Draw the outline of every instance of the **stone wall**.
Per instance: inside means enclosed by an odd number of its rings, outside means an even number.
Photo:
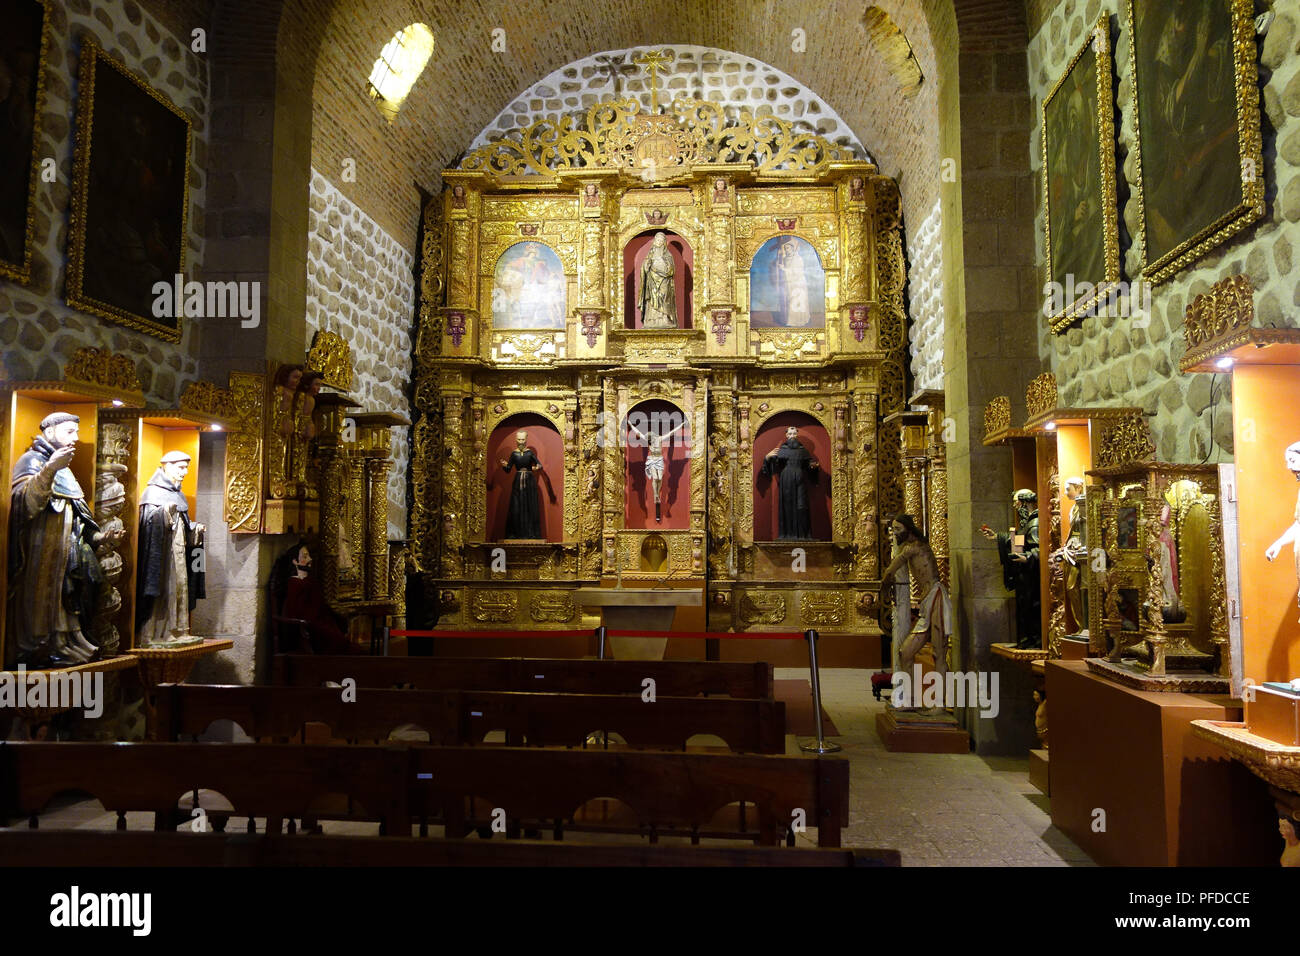
[[[354,395],[366,411],[397,411],[410,416],[407,390],[411,375],[411,337],[415,307],[414,256],[377,225],[315,169],[311,181],[309,244],[307,268],[307,338],[323,328],[340,334],[351,346],[355,373]],[[389,482],[389,539],[406,540],[406,478],[409,455],[407,428],[393,429],[393,467]]]
[[[699,98],[750,109],[756,116],[772,115],[852,150],[857,158],[870,159],[853,131],[822,98],[789,75],[755,59],[724,50],[688,45],[656,46],[652,49],[669,49],[675,56],[659,75],[659,98],[661,105],[677,97]],[[644,113],[651,113],[651,87],[644,69],[633,61],[651,48],[606,51],[582,58],[546,76],[527,89],[497,115],[472,142],[472,150],[552,115],[570,115],[579,121],[592,105],[612,99],[636,99]]]
[[[909,331],[910,366],[915,390],[928,389],[942,390],[944,386],[944,334],[942,228],[941,208],[937,200],[933,210],[908,238],[908,309],[911,320]]]
[[[64,301],[69,218],[73,178],[75,87],[83,36],[92,36],[103,49],[183,110],[194,124],[188,194],[189,226],[186,272],[191,278],[201,271],[204,252],[208,101],[208,73],[205,59],[189,51],[190,36],[174,36],[133,2],[91,5],[88,0],[49,3],[50,46],[46,76],[46,97],[41,132],[40,156],[55,158],[58,181],[37,183],[35,244],[31,283],[24,287],[0,278],[0,340],[5,374],[14,381],[60,379],[65,361],[80,347],[97,346],[127,355],[134,361],[150,405],[174,405],[186,383],[197,378],[198,324],[187,319],[180,344],[172,344],[68,307]]]
[[[1040,350],[1057,375],[1062,405],[1139,406],[1159,417],[1152,419],[1159,457],[1172,461],[1230,460],[1233,452],[1229,378],[1180,374],[1176,366],[1185,349],[1181,325],[1187,304],[1221,278],[1244,271],[1254,283],[1259,324],[1295,327],[1294,305],[1300,304],[1300,290],[1290,276],[1293,247],[1300,243],[1300,87],[1300,58],[1295,49],[1300,0],[1277,0],[1275,21],[1260,45],[1264,174],[1268,206],[1264,218],[1152,291],[1150,327],[1142,328],[1130,318],[1090,317],[1064,335],[1052,335],[1040,320]],[[1129,186],[1134,180],[1132,84],[1129,37],[1122,6],[1113,2],[1063,0],[1047,17],[1028,49],[1031,90],[1037,117],[1043,100],[1104,9],[1110,11],[1118,84],[1118,167],[1121,202],[1121,255],[1126,280],[1139,269],[1139,252],[1130,241],[1137,228],[1137,203]],[[1030,147],[1030,160],[1037,177],[1038,215],[1035,226],[1038,260],[1045,274],[1040,127],[1036,124]]]

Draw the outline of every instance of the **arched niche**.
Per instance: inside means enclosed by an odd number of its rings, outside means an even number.
[[[792,410],[774,413],[759,427],[753,445],[752,478],[754,482],[753,535],[755,542],[773,542],[778,540],[778,522],[779,476],[766,477],[761,474],[765,456],[784,442],[786,430],[792,426],[798,428],[800,441],[818,461],[819,467],[814,478],[807,479],[812,540],[831,541],[831,440],[826,428],[815,418],[807,413]]]
[[[694,255],[692,247],[683,237],[669,229],[654,228],[635,235],[623,248],[624,299],[624,324],[627,329],[642,329],[641,315],[637,306],[640,290],[640,276],[642,265],[656,234],[663,231],[675,265],[675,285],[678,328],[692,329]]]
[[[566,294],[566,280],[562,264],[556,252],[543,242],[526,239],[509,247],[500,257],[495,265],[492,293],[492,328],[497,329],[548,329],[561,330],[565,328]]]
[[[535,451],[543,467],[535,473],[538,483],[541,512],[542,538],[549,542],[563,542],[564,520],[564,474],[565,460],[562,436],[553,424],[539,413],[521,412],[506,417],[492,429],[487,445],[486,464],[486,541],[504,541],[512,483],[517,473],[513,469],[508,473],[502,470],[500,461],[509,457],[516,447],[515,436],[518,431],[528,432],[527,445]]]
[[[628,529],[685,530],[690,528],[691,461],[689,455],[690,424],[681,408],[664,399],[649,399],[632,406],[622,424],[625,466],[624,493],[625,506],[624,527]],[[649,450],[648,443],[640,439],[633,430],[634,425],[642,434],[665,434],[686,420],[685,425],[663,444],[664,472],[660,493],[661,520],[656,523],[652,484],[646,474],[645,465]]]
[[[754,255],[749,274],[750,302],[750,323],[752,328],[788,328],[817,329],[826,328],[826,276],[820,257],[812,244],[802,237],[791,234],[776,236],[766,241]]]

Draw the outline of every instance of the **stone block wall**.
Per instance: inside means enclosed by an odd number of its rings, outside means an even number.
[[[936,201],[934,208],[921,224],[913,230],[908,238],[908,309],[910,318],[909,341],[910,364],[915,389],[944,389],[944,337],[942,219],[940,203]]]
[[[135,363],[150,405],[173,405],[186,384],[198,377],[197,353],[200,328],[196,320],[186,320],[181,343],[172,344],[68,307],[64,301],[73,168],[77,74],[83,37],[90,36],[108,53],[186,113],[193,124],[189,193],[187,277],[194,277],[203,267],[208,129],[208,71],[205,58],[191,53],[189,34],[174,34],[132,0],[91,6],[90,0],[49,3],[50,45],[46,75],[46,99],[40,134],[39,156],[56,160],[57,181],[37,183],[35,244],[31,284],[24,286],[0,279],[0,345],[5,373],[12,381],[61,379],[64,362],[79,348],[93,345],[126,355]]]
[[[397,411],[410,417],[407,389],[411,378],[411,332],[415,320],[414,257],[318,172],[313,169],[311,182],[309,243],[307,269],[307,339],[321,328],[338,333],[351,345],[355,375],[354,394],[365,411]],[[389,481],[389,539],[406,540],[406,479],[409,459],[408,428],[393,428],[393,467]]]
[[[1153,290],[1150,327],[1141,328],[1131,318],[1091,317],[1063,335],[1052,335],[1042,321],[1039,328],[1040,351],[1057,375],[1063,405],[1139,406],[1159,417],[1151,419],[1160,458],[1177,462],[1226,461],[1233,457],[1229,378],[1181,374],[1176,366],[1185,349],[1181,326],[1186,305],[1220,279],[1243,271],[1252,278],[1259,324],[1296,327],[1300,287],[1291,276],[1293,249],[1300,244],[1300,55],[1296,48],[1300,23],[1300,0],[1277,0],[1275,21],[1259,45],[1264,169],[1267,203],[1265,218]],[[1123,277],[1131,281],[1140,266],[1139,253],[1130,238],[1137,230],[1137,206],[1131,185],[1124,201],[1125,184],[1134,184],[1132,77],[1128,29],[1122,3],[1064,0],[1043,15],[1042,25],[1028,48],[1030,82],[1037,118],[1029,150],[1038,196],[1035,236],[1038,261],[1045,277],[1042,186],[1041,103],[1104,9],[1110,13],[1117,75],[1118,138],[1117,163],[1121,197],[1120,224]]]

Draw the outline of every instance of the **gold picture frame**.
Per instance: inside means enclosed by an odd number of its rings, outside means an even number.
[[[0,13],[13,6],[4,20],[7,26],[7,41],[0,44],[0,58],[18,81],[20,58],[35,53],[34,74],[26,74],[34,79],[30,110],[31,138],[30,148],[24,151],[13,150],[12,155],[0,153],[0,167],[8,171],[26,156],[26,192],[21,229],[21,254],[16,258],[6,257],[0,243],[0,277],[25,285],[30,284],[36,225],[35,212],[40,170],[40,159],[46,91],[46,79],[50,42],[50,22],[48,0],[0,0]],[[9,197],[0,195],[0,215],[11,220],[0,224],[12,234],[19,218],[9,207]],[[29,17],[39,11],[39,27],[34,36],[22,33],[20,11],[27,7]],[[10,131],[5,133],[3,151],[13,145]],[[16,189],[18,184],[6,182],[2,187]],[[35,50],[30,48],[31,39],[35,39]]]
[[[1127,0],[1126,11],[1132,69],[1135,178],[1133,188],[1138,214],[1136,242],[1140,251],[1142,276],[1154,286],[1169,279],[1264,215],[1265,201],[1254,14],[1252,0],[1222,0],[1202,5],[1141,4],[1141,17],[1135,0]],[[1189,15],[1205,18],[1205,45],[1170,53],[1169,19]],[[1167,102],[1154,114],[1149,106],[1152,97],[1159,99],[1162,79],[1192,80],[1179,103]],[[1227,140],[1233,131],[1237,140],[1235,174],[1226,175]],[[1174,32],[1198,43],[1200,22]],[[1143,179],[1146,167],[1164,177],[1155,190]],[[1184,70],[1180,77],[1159,76],[1165,67]]]
[[[1042,103],[1041,136],[1046,264],[1049,288],[1060,288],[1064,294],[1048,298],[1045,311],[1052,332],[1061,333],[1090,312],[1120,280],[1113,95],[1113,68],[1108,15],[1103,14]]]
[[[107,54],[88,37],[84,39],[80,65],[66,300],[70,307],[174,343],[182,340],[182,316],[158,317],[149,306],[158,300],[153,284],[165,281],[170,287],[178,274],[183,277],[188,243],[189,174],[192,150],[192,122],[183,111]],[[106,100],[111,120],[96,124],[96,99]],[[147,163],[147,177],[137,175],[139,165]],[[119,259],[107,261],[106,247]],[[140,142],[141,150],[130,149],[134,142]]]

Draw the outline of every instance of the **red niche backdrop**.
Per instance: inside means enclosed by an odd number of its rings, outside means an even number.
[[[640,289],[640,273],[643,262],[657,233],[664,232],[675,266],[674,282],[676,293],[677,322],[679,328],[692,328],[693,278],[694,257],[692,247],[681,237],[667,229],[652,229],[633,237],[623,249],[625,327],[629,329],[642,329],[642,320],[637,305]]]
[[[502,471],[501,459],[509,460],[511,453],[516,450],[516,433],[522,430],[527,433],[527,446],[535,452],[543,468],[535,474],[538,484],[541,509],[541,530],[543,539],[553,542],[563,542],[564,449],[561,435],[550,421],[537,413],[520,413],[506,418],[493,429],[487,445],[486,490],[486,541],[504,540],[512,483],[517,473]]]
[[[689,529],[690,522],[691,449],[689,445],[690,428],[681,409],[666,400],[654,399],[641,402],[630,409],[622,429],[626,465],[624,498],[625,504],[624,526],[628,529]],[[662,444],[663,476],[660,485],[661,521],[656,522],[652,481],[647,477],[645,465],[649,450],[648,441],[639,438],[633,428],[648,436],[652,434],[665,435],[679,426],[683,426]]]
[[[765,456],[784,442],[786,429],[793,426],[799,429],[799,440],[817,460],[819,467],[815,479],[808,478],[811,531],[813,540],[829,541],[831,537],[830,502],[831,476],[831,447],[828,432],[815,418],[803,412],[787,411],[775,414],[761,426],[754,440],[752,470],[754,484],[753,531],[755,542],[777,541],[779,531],[778,512],[779,476],[765,477],[761,473]]]

